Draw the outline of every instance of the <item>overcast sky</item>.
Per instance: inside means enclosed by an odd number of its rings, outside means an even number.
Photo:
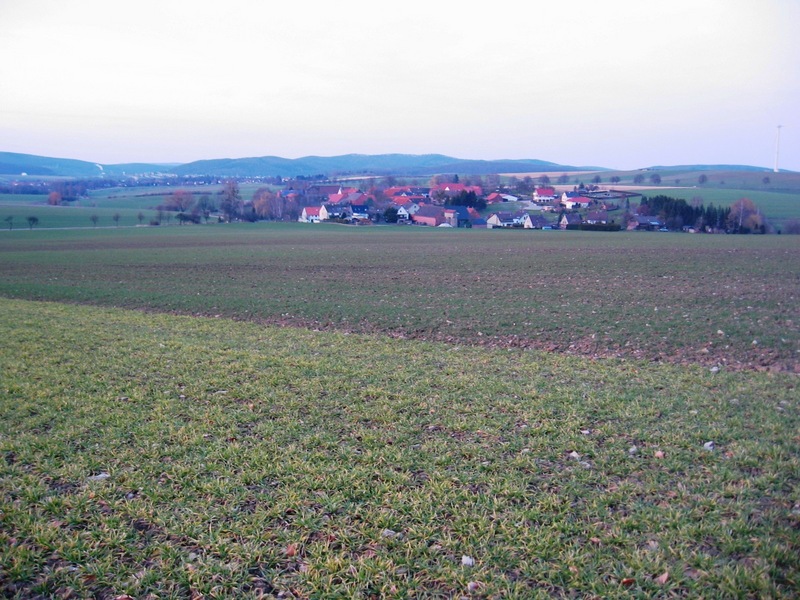
[[[0,150],[88,160],[98,162],[188,162],[196,159],[275,155],[286,157],[356,153],[442,153],[465,159],[534,158],[572,165],[594,165],[623,169],[693,163],[774,166],[777,124],[781,129],[781,167],[800,171],[800,6],[799,0],[561,0],[557,2],[406,0],[399,2],[225,0],[0,0]]]

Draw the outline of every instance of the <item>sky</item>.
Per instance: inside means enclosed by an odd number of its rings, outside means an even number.
[[[468,2],[445,0],[364,1],[168,0],[0,0],[0,151],[82,159],[105,164],[128,162],[180,163],[209,158],[330,156],[339,154],[438,153],[468,159],[538,159],[569,165],[628,169],[681,164],[746,164],[773,169],[780,128],[780,168],[800,170],[800,0],[589,0]]]

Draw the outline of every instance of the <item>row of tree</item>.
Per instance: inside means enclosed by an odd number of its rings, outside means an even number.
[[[684,226],[691,226],[702,231],[708,228],[715,230],[723,230],[733,233],[766,233],[769,229],[769,225],[765,217],[758,208],[750,199],[742,198],[728,208],[716,207],[712,204],[704,207],[697,198],[691,205],[684,200],[662,195],[651,197],[643,196],[637,213],[644,216],[657,216],[669,229],[680,229]]]

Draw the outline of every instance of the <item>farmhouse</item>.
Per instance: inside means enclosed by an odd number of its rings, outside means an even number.
[[[656,231],[664,226],[664,223],[654,216],[646,216],[636,215],[627,223],[627,230],[648,231]]]
[[[587,214],[585,219],[586,223],[591,224],[604,224],[608,223],[608,213],[604,210],[599,211],[592,211]]]
[[[568,226],[580,225],[582,223],[582,219],[580,215],[576,213],[564,213],[559,221],[559,227],[562,229],[567,229]]]
[[[304,207],[298,220],[299,222],[312,223],[318,223],[323,220],[328,220],[328,215],[327,210],[324,205],[323,206],[309,207]]]
[[[441,206],[427,205],[423,205],[410,217],[414,223],[419,225],[438,226],[445,222],[444,210]]]
[[[577,208],[588,208],[592,201],[592,199],[578,194],[565,192],[561,197],[561,203],[566,209],[571,210]]]
[[[501,212],[492,213],[486,220],[488,228],[502,228],[513,227],[515,223],[514,216],[511,212],[505,211],[499,211]]]
[[[533,215],[527,214],[522,222],[523,228],[528,229],[541,229],[546,226],[550,224],[547,219],[540,215]]]
[[[553,202],[556,198],[556,192],[554,188],[550,187],[540,187],[535,190],[533,196],[534,202],[542,204],[547,203]]]
[[[483,192],[481,186],[468,186],[464,184],[456,183],[442,183],[431,188],[430,195],[439,198],[455,196],[463,192],[474,192],[478,196],[482,196]]]
[[[471,225],[472,215],[468,208],[464,206],[454,206],[445,208],[444,213],[445,222],[449,224],[453,227],[470,227]]]

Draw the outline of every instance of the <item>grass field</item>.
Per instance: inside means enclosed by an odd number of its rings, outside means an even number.
[[[0,232],[0,596],[15,598],[402,598],[796,598],[800,593],[800,407],[797,394],[800,252],[796,236],[695,236],[686,234],[493,231],[288,224],[237,225]]]
[[[800,246],[794,236],[693,236],[688,234],[462,230],[445,231],[411,227],[358,228],[294,223],[71,231],[19,231],[0,234],[0,294],[11,297],[90,303],[206,315],[363,332],[378,331],[398,336],[491,346],[531,347],[599,357],[614,356],[752,368],[798,368],[798,281],[800,277]]]
[[[260,597],[325,598],[412,597],[665,597],[797,597],[800,566],[800,426],[795,375],[711,372],[706,368],[590,360],[556,354],[480,348],[264,326],[225,320],[0,299],[0,412],[0,589],[5,597],[188,598]]]
[[[800,194],[779,192],[742,189],[685,188],[669,189],[662,190],[649,190],[645,195],[663,194],[674,198],[680,198],[690,202],[695,198],[700,198],[704,205],[713,204],[717,206],[728,207],[743,198],[749,198],[766,215],[770,222],[780,227],[788,220],[800,220]]]

